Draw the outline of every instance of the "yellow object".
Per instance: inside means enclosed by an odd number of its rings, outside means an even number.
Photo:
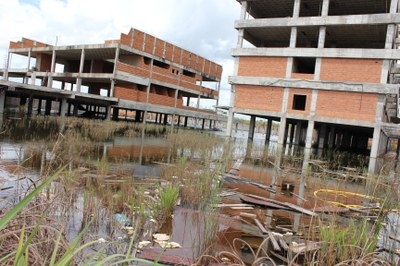
[[[327,189],[320,189],[315,191],[314,192],[314,196],[318,199],[331,204],[342,207],[349,208],[363,208],[366,206],[358,205],[349,205],[335,201],[331,201],[322,199],[318,197],[318,193],[324,192],[334,194],[338,196],[354,196],[366,199],[369,199],[381,202],[384,199],[376,197],[352,192],[335,190]]]

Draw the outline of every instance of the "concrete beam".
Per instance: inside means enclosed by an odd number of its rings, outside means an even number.
[[[296,79],[280,78],[258,77],[230,76],[228,79],[228,83],[236,85],[250,85],[271,87],[294,88],[315,89],[320,90],[346,91],[351,92],[370,93],[383,94],[397,94],[399,89],[399,85],[397,84],[360,83],[352,82],[344,82],[326,81],[310,80]]]
[[[251,56],[274,57],[305,57],[338,58],[344,58],[377,59],[387,59],[400,60],[400,50],[396,49],[359,49],[353,48],[349,49],[333,48],[234,48],[232,51],[232,56],[236,57],[243,56]]]
[[[252,28],[281,27],[290,27],[294,26],[299,27],[331,26],[340,25],[375,25],[398,24],[400,23],[400,14],[399,13],[395,14],[377,14],[359,15],[337,16],[309,17],[301,17],[295,18],[291,17],[281,18],[257,19],[251,20],[239,20],[235,21],[234,25],[236,29]]]
[[[313,120],[316,122],[332,124],[341,125],[355,126],[359,127],[372,128],[376,125],[376,123],[369,121],[358,120],[346,119],[327,117],[319,116],[312,116]],[[276,121],[280,121],[279,120],[283,115],[279,112],[274,112],[257,110],[241,108],[233,108],[235,114],[240,114],[249,116],[254,115],[258,117],[267,117]],[[287,113],[285,118],[293,120],[308,120],[312,117],[308,114],[303,115],[301,114]],[[400,133],[400,128],[399,131]]]

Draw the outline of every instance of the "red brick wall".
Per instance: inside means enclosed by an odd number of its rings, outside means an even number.
[[[320,79],[323,80],[344,81],[355,82],[365,82],[378,83],[380,82],[381,72],[383,62],[382,60],[362,59],[343,59],[327,58],[323,58],[321,62],[321,68]]]
[[[378,98],[377,94],[358,93],[352,92],[326,91],[318,91],[318,97],[316,115],[329,117],[370,121],[373,122],[375,119],[375,114],[377,106]]]
[[[286,75],[287,62],[287,58],[272,57],[240,57],[238,73],[239,76],[253,76],[260,77],[258,76],[275,77],[285,77]]]
[[[42,72],[49,71],[50,73],[51,69],[52,55],[44,54],[38,54],[36,58],[37,62],[36,63],[36,67],[38,67],[38,71],[44,71]]]
[[[246,85],[238,85],[236,87],[235,106],[239,108],[248,108],[258,110],[263,110],[276,112],[280,112],[282,103],[283,95],[283,88],[273,87],[254,86]]]
[[[116,86],[114,92],[115,97],[124,99],[129,100],[144,102],[146,102],[146,91],[139,90],[135,87],[130,88],[118,86]],[[149,99],[149,103],[160,105],[173,107],[175,105],[175,101],[174,97],[170,97],[168,91],[159,87],[158,88],[152,87],[150,91],[151,91]],[[177,99],[177,107],[180,108],[182,107],[182,99]]]

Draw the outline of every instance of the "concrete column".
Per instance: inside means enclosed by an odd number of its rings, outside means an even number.
[[[286,141],[285,140],[286,122],[287,124],[286,117],[281,117],[279,129],[278,134],[278,144],[283,146],[284,145]]]
[[[28,100],[27,113],[28,116],[31,116],[33,111],[33,98],[31,95]]]
[[[294,143],[294,139],[295,125],[294,123],[290,123],[290,127],[289,140],[290,145],[292,145]]]
[[[284,135],[284,140],[283,145],[286,145],[287,143],[288,136],[290,123],[287,122],[285,126]]]
[[[249,140],[253,140],[254,138],[254,134],[256,122],[256,116],[252,115],[251,114],[249,126],[248,137]]]
[[[295,132],[294,143],[295,145],[299,145],[300,144],[302,128],[302,121],[298,121],[295,127]]]
[[[76,101],[73,105],[73,116],[77,116],[78,115],[79,103],[77,102]]]
[[[330,129],[328,139],[328,148],[332,149],[334,147],[335,141],[335,127],[331,126]]]
[[[391,0],[390,13],[393,14],[397,13],[399,5],[399,0]]]
[[[85,58],[85,51],[83,48],[81,51],[80,63],[78,76],[76,82],[76,88],[77,92],[81,92],[81,88],[82,78],[80,77],[83,71],[84,64]]]
[[[281,109],[281,116],[279,129],[278,134],[278,144],[280,145],[282,145],[286,142],[285,138],[286,120],[286,116],[288,101],[289,93],[289,89],[285,87],[284,91]]]
[[[306,136],[305,147],[306,149],[310,149],[312,147],[312,143],[314,127],[314,121],[310,120],[309,122],[308,120],[308,124]]]
[[[5,100],[6,96],[5,91],[4,89],[0,89],[0,118],[4,117],[3,116],[4,111],[5,107]]]
[[[112,116],[112,110],[111,105],[108,105],[104,108],[106,108],[106,112],[105,117],[106,120],[111,120]]]
[[[386,95],[380,95],[379,97],[379,101],[377,105],[377,107],[375,119],[375,123],[373,137],[370,154],[369,166],[368,168],[369,174],[374,174],[377,169],[376,168],[376,161],[381,151],[380,147],[382,140],[381,138],[383,134],[381,134],[381,126],[380,119],[382,116],[384,110],[385,96]]]
[[[141,120],[141,111],[140,110],[136,110],[135,113],[135,122],[140,122]]]
[[[54,49],[54,47],[52,53],[52,57],[50,73],[47,74],[49,74],[48,79],[47,87],[52,88],[53,84],[53,74],[55,70],[55,63],[56,57],[56,53]]]
[[[330,0],[323,0],[322,4],[321,15],[322,16],[328,16],[329,10],[329,6]]]
[[[118,121],[119,119],[119,109],[117,107],[113,107],[112,110],[112,118],[114,121]]]
[[[42,99],[40,98],[39,97],[38,102],[37,114],[41,114],[42,103]]]
[[[62,117],[65,117],[67,108],[67,102],[66,98],[62,98],[60,102],[60,111],[59,115]]]
[[[168,114],[164,114],[163,124],[166,125],[167,125],[168,121]]]
[[[27,68],[27,72],[25,74],[23,83],[25,84],[29,84],[29,78],[28,73],[31,73],[31,66],[30,68],[31,60],[31,54],[32,48],[30,48],[28,52],[28,57]]]
[[[8,74],[10,66],[10,64],[11,52],[8,52],[7,56],[6,67],[3,74],[3,78],[4,80],[8,80]]]
[[[323,149],[325,146],[326,142],[327,128],[326,124],[322,124],[319,131],[318,138],[319,139],[318,143],[318,147],[319,149]]]
[[[297,18],[299,17],[300,9],[301,0],[296,0],[294,1],[293,14],[293,18]]]
[[[349,131],[347,130],[343,132],[343,136],[342,140],[341,147],[345,149],[349,149],[351,145],[351,135]]]
[[[45,115],[49,115],[51,114],[51,110],[52,100],[48,99],[46,100],[45,111]]]
[[[115,51],[114,66],[113,73],[113,77],[111,81],[110,87],[110,91],[108,96],[110,97],[114,97],[115,83],[116,74],[117,70],[117,65],[119,61],[120,45],[118,45]]]
[[[266,136],[265,141],[266,143],[269,142],[271,136],[272,130],[272,119],[268,119],[267,122],[266,132]]]

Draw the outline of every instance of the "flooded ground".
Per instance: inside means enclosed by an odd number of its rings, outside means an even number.
[[[93,142],[82,145],[79,151],[71,144],[59,154],[39,140],[3,137],[0,142],[0,171],[2,210],[6,210],[21,199],[44,174],[44,165],[58,156],[71,156],[67,163],[70,173],[41,193],[37,200],[49,204],[45,205],[64,228],[67,239],[71,241],[84,231],[82,242],[95,241],[91,247],[75,258],[78,264],[90,258],[100,259],[115,254],[125,254],[129,248],[136,257],[171,265],[191,265],[197,263],[201,265],[231,264],[258,265],[307,265],[311,260],[317,265],[326,265],[327,261],[338,261],[346,256],[351,260],[362,259],[368,263],[375,259],[392,263],[397,262],[398,239],[397,188],[395,183],[389,183],[383,175],[370,180],[352,165],[345,165],[333,175],[326,162],[316,157],[308,173],[301,172],[302,158],[297,147],[286,147],[282,163],[277,167],[276,160],[278,147],[274,139],[265,146],[262,134],[256,136],[253,142],[248,142],[246,132],[237,132],[234,138],[227,140],[221,132],[192,133],[172,139],[164,135],[130,136],[116,136],[101,142]],[[171,213],[161,215],[159,192],[170,183],[180,187],[179,197]],[[367,254],[357,251],[331,258],[316,254],[321,251],[329,253],[329,248],[346,248],[351,245],[368,245],[377,245]],[[355,232],[361,240],[366,233],[364,242],[337,243],[336,235],[342,234],[346,241],[354,236],[342,229],[355,229],[365,225],[365,230]],[[213,144],[211,139],[206,141],[213,147],[203,151],[204,143],[200,142],[201,134],[219,136],[218,144]],[[167,240],[156,242],[155,234]],[[227,163],[227,168],[218,168]],[[372,255],[377,249],[381,252]]]

